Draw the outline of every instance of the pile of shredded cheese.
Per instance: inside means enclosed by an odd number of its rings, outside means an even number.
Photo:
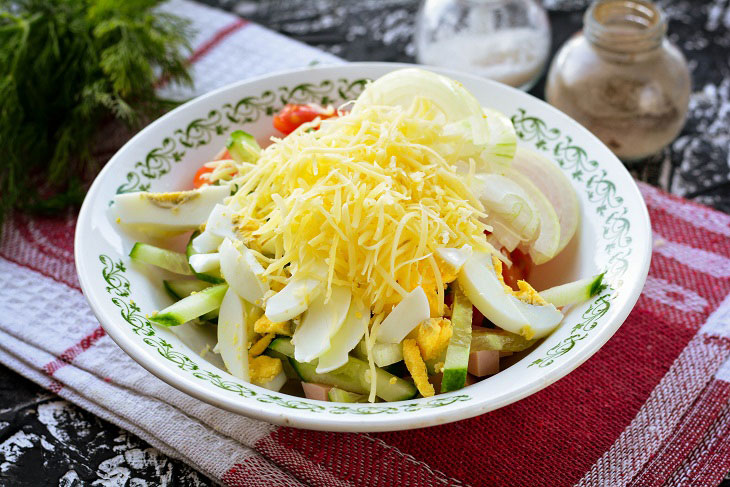
[[[305,124],[284,139],[277,140],[263,151],[259,160],[238,182],[239,190],[229,203],[236,213],[234,224],[243,242],[256,253],[272,282],[284,284],[297,271],[305,271],[315,262],[328,265],[327,284],[328,297],[333,284],[352,287],[353,298],[361,298],[381,320],[410,291],[420,285],[434,288],[441,310],[443,305],[446,265],[435,258],[436,248],[470,245],[476,250],[493,250],[485,240],[484,231],[492,229],[481,221],[486,217],[483,207],[456,170],[458,151],[453,140],[442,136],[442,123],[428,100],[417,98],[410,109],[390,106],[371,106],[337,118]]]

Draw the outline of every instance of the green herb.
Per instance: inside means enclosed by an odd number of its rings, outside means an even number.
[[[133,126],[142,116],[158,113],[167,103],[155,95],[155,81],[162,79],[189,84],[190,80],[185,59],[190,50],[188,39],[191,33],[189,23],[181,18],[155,10],[159,0],[0,0],[0,139],[2,146],[0,162],[0,224],[10,209],[53,211],[81,201],[85,191],[82,183],[97,169],[91,155],[92,139],[98,126],[112,117]]]

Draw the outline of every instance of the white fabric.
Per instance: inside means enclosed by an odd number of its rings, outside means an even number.
[[[4,317],[0,322],[0,361],[38,383],[54,390],[54,380],[61,384],[55,386],[60,396],[138,435],[168,455],[185,461],[209,476],[218,479],[229,469],[258,454],[248,448],[274,430],[273,425],[227,412],[202,402],[175,389],[150,374],[119,349],[107,335],[102,337],[68,364],[63,364],[50,379],[43,367],[57,360],[58,356],[94,331],[98,325],[81,293],[35,272],[0,258],[0,308]],[[58,307],[48,308],[47,302],[55,302]]]

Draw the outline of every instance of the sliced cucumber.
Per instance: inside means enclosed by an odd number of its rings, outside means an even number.
[[[553,287],[539,293],[542,298],[557,307],[566,306],[584,301],[598,294],[605,286],[603,282],[604,272],[595,276]]]
[[[225,282],[221,274],[219,269],[207,272],[196,272],[190,265],[189,267],[190,271],[200,280],[212,283],[213,284],[221,284]],[[193,248],[192,241],[200,234],[196,230],[192,235],[187,245],[186,252],[187,259],[189,264],[190,257],[199,253]]]
[[[382,343],[376,343],[374,346],[372,351],[375,364],[380,367],[384,367],[403,360],[402,344]]]
[[[472,322],[472,304],[464,294],[458,283],[454,288],[454,298],[452,316],[453,333],[449,341],[447,349],[441,388],[442,393],[460,389],[464,387],[466,382],[471,340]]]
[[[261,152],[260,146],[252,135],[242,130],[237,130],[232,132],[226,145],[229,153],[236,162],[246,162],[253,163],[257,161]]]
[[[178,274],[187,275],[192,275],[193,272],[188,264],[186,255],[181,253],[161,248],[148,244],[137,242],[131,250],[129,256],[136,260],[162,268]]]
[[[201,291],[213,285],[212,284],[204,281],[189,279],[180,279],[178,280],[163,280],[163,284],[166,290],[171,297],[176,300],[180,300],[190,295]],[[200,316],[201,320],[210,321],[216,319],[218,316],[218,311],[217,309]]]
[[[178,279],[176,280],[163,280],[163,284],[167,292],[173,299],[180,300],[190,295],[194,292],[199,292],[211,286],[212,284],[207,282],[190,279]]]
[[[471,343],[471,351],[474,352],[485,350],[491,350],[507,352],[517,352],[525,350],[535,344],[536,340],[527,340],[522,336],[499,329],[477,328],[472,330]]]
[[[373,347],[373,358],[376,365],[380,367],[387,367],[402,361],[403,359],[402,344],[376,343]],[[364,340],[361,340],[350,353],[357,358],[367,361],[368,359],[367,348]]]
[[[363,402],[367,402],[367,397],[363,394],[358,394],[347,391],[336,387],[332,387],[328,392],[328,399],[332,402],[352,403]]]
[[[367,347],[364,339],[363,338],[351,352],[351,354],[357,358],[368,361]]]
[[[165,326],[177,326],[219,308],[228,287],[226,284],[219,284],[205,289],[195,294],[189,296],[179,301],[150,317],[150,320]]]
[[[316,374],[317,361],[306,363],[297,362],[294,358],[294,348],[288,338],[277,338],[269,345],[270,349],[288,356],[291,364],[304,382],[318,383],[332,386],[352,392],[366,395],[370,389],[370,383],[368,379],[370,372],[369,364],[365,361],[351,356],[345,365],[331,372],[323,374]],[[387,401],[393,401],[406,400],[414,397],[417,392],[416,387],[410,382],[395,376],[380,368],[376,368],[376,395]]]
[[[328,385],[336,387],[356,393],[365,394],[369,393],[369,387],[362,381],[357,380],[350,376],[337,371],[321,374],[316,374],[316,365],[298,362],[294,358],[290,357],[289,362],[303,382],[309,382]]]
[[[292,366],[289,361],[289,356],[285,355],[270,348],[267,348],[264,353],[264,354],[274,358],[279,358],[282,363],[283,369],[288,379],[299,379],[300,377]]]

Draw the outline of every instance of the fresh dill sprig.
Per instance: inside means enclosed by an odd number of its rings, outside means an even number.
[[[154,9],[162,2],[154,0],[0,0],[0,153],[0,225],[9,211],[15,209],[53,212],[80,202],[84,195],[83,181],[97,169],[91,154],[92,139],[99,124],[111,116],[133,126],[144,115],[159,113],[166,103],[155,95],[155,82],[162,78],[185,84],[191,83],[185,60],[189,51],[190,25],[188,21]]]

